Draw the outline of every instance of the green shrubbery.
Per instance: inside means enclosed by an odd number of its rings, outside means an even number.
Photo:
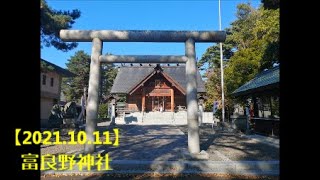
[[[217,109],[215,113],[214,114],[214,115],[217,119],[222,120],[222,109]]]
[[[104,119],[108,118],[108,104],[100,104],[99,107],[98,113],[98,117],[100,121]]]

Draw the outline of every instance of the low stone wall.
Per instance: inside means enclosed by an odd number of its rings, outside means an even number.
[[[174,112],[176,113],[170,112],[150,112],[146,113],[136,112],[128,114],[122,117],[117,117],[116,119],[116,123],[119,124],[131,124],[152,125],[186,125],[187,123],[187,112],[185,111],[181,111],[179,112]],[[202,123],[213,123],[213,119],[214,119],[212,112],[204,112],[202,116]],[[199,117],[199,122],[200,120],[200,115]],[[216,119],[215,124],[217,121]]]

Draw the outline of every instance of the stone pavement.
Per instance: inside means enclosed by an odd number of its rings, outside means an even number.
[[[277,138],[268,137],[260,135],[255,134],[253,135],[245,135],[245,137],[252,139],[253,139],[258,142],[261,143],[267,144],[271,146],[273,146],[277,148],[279,148],[279,139]]]
[[[155,172],[160,173],[193,173],[200,174],[212,173],[270,175],[279,175],[279,162],[277,158],[268,158],[259,160],[259,154],[266,156],[271,153],[264,148],[255,150],[262,145],[260,141],[245,140],[250,137],[242,137],[236,134],[229,132],[217,132],[211,129],[211,125],[201,127],[201,137],[202,147],[209,153],[210,159],[199,161],[186,158],[185,153],[188,147],[187,143],[186,126],[154,125],[119,125],[115,127],[120,129],[119,147],[107,145],[96,146],[100,154],[108,154],[111,160],[110,165],[113,170],[109,171],[94,171],[100,173],[115,173],[120,174],[126,173],[130,174],[139,173],[151,173]],[[92,173],[93,171],[78,171],[76,168],[71,171],[46,171],[41,174],[61,174],[70,175],[74,173],[83,175]],[[113,130],[106,123],[99,123],[98,131]],[[269,147],[273,154],[278,152],[275,147]],[[70,153],[80,154],[83,153],[81,149]],[[243,160],[238,161],[236,156],[244,156]],[[255,156],[254,160],[250,160],[250,156]],[[111,136],[112,143],[114,137]]]
[[[110,158],[114,160],[178,160],[183,158],[182,153],[180,152],[187,151],[187,138],[181,130],[173,126],[161,125],[155,125],[143,126],[139,125],[123,133],[120,132],[120,139],[118,147],[108,146],[106,148]]]

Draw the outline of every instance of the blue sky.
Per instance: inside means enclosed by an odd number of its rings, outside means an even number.
[[[85,30],[219,30],[218,7],[218,0],[196,1],[189,0],[169,1],[165,0],[159,1],[125,1],[119,0],[117,1],[103,0],[47,0],[48,5],[54,9],[59,10],[66,10],[79,9],[82,13],[80,18],[77,20],[72,29]],[[184,43],[122,43],[118,42],[114,43],[109,43],[105,42],[103,48],[103,54],[110,53],[117,55],[184,55]],[[81,42],[76,49],[66,52],[59,51],[52,47],[48,48],[44,47],[41,51],[41,58],[49,61],[66,69],[66,64],[69,58],[74,55],[76,51],[83,50],[90,55],[91,53],[91,42]],[[221,0],[222,29],[229,27],[231,22],[235,20],[236,7],[238,3],[248,2],[248,0]],[[214,43],[196,43],[196,56],[200,59],[205,50]],[[254,7],[260,6],[260,0],[249,0]]]

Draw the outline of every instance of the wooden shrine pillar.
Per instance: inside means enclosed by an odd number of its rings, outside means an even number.
[[[171,99],[171,112],[174,112],[174,89],[170,89]]]
[[[143,113],[145,110],[145,89],[146,88],[142,87],[142,106],[141,109]]]

